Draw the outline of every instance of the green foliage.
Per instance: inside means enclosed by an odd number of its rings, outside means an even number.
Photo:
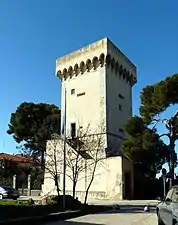
[[[13,175],[18,174],[20,170],[19,171],[19,166],[14,162],[10,160],[3,160],[2,162],[1,160],[0,171],[0,183],[6,185],[12,186],[13,179]]]
[[[13,177],[13,175],[15,175],[19,170],[18,164],[15,162],[11,160],[5,160],[5,159],[1,161],[0,172],[0,176],[4,177],[5,178],[9,177]]]
[[[7,131],[8,134],[13,135],[14,140],[18,143],[21,143],[25,150],[28,150],[29,154],[36,157],[41,156],[42,158],[42,164],[44,160],[44,154],[46,146],[46,141],[50,139],[52,133],[56,133],[60,134],[60,129],[61,111],[57,106],[49,104],[41,103],[36,104],[29,102],[31,103],[24,102],[17,108],[16,112],[12,113],[10,119],[9,128]]]
[[[160,139],[160,137],[155,128],[150,130],[149,125],[155,120],[156,116],[165,111],[170,106],[178,103],[178,74],[175,74],[153,85],[149,85],[144,88],[143,89],[140,96],[141,100],[140,113],[141,117],[132,117],[125,126],[125,130],[128,138],[123,144],[123,149],[124,155],[128,158],[132,160],[137,164],[144,174],[149,173],[153,175],[157,173],[161,168],[165,161],[170,162],[170,152],[167,146]],[[175,152],[174,153],[173,161],[175,166],[177,161],[177,156]],[[174,123],[175,130],[175,134],[178,133],[178,123]],[[176,135],[174,138],[176,139]]]
[[[146,127],[145,123],[143,122],[142,118],[138,117],[139,116],[135,116],[131,118],[130,118],[125,125],[125,130],[128,135],[133,136],[133,137],[138,136],[142,134]]]
[[[26,200],[21,201],[17,200],[16,201],[12,200],[13,201],[7,200],[9,201],[3,200],[0,201],[0,206],[4,206],[2,205],[7,206],[28,206],[29,205],[29,201],[24,201]]]
[[[151,86],[147,86],[142,90],[140,98],[141,98],[141,102],[140,113],[143,118],[144,121],[148,123],[152,122],[156,115],[158,115],[164,111],[170,106],[178,103],[178,74],[175,74],[171,76],[166,78],[166,79],[159,82]]]
[[[141,95],[141,100],[140,113],[144,122],[146,122],[148,125],[155,121],[156,117],[157,116],[163,112],[169,107],[178,103],[178,74],[175,74],[151,86],[147,86],[142,90]],[[168,161],[170,162],[169,165],[170,172],[172,177],[174,176],[174,166],[176,166],[177,162],[177,156],[175,152],[175,149],[171,147],[174,146],[175,142],[178,138],[178,113],[176,113],[170,118],[164,118],[162,119],[166,119],[168,123],[167,122],[166,128],[168,129],[168,133],[166,134],[161,134],[161,136],[166,135],[169,137],[170,145],[170,149],[173,149],[170,153]]]
[[[149,128],[146,125],[140,117],[135,116],[130,119],[125,126],[125,131],[127,136],[127,140],[123,143],[122,149],[123,151],[123,155],[128,159],[132,161],[137,165],[138,165],[144,176],[155,178],[156,175],[162,167],[163,164],[168,160],[169,154],[169,150],[167,147],[160,138],[156,131]]]
[[[26,186],[27,184],[27,177],[30,173],[31,175],[31,188],[34,189],[40,189],[41,187],[41,185],[44,179],[44,169],[39,168],[39,166],[32,165],[28,164],[20,165],[15,162],[14,162],[11,160],[3,160],[2,162],[1,160],[0,173],[0,183],[5,185],[12,186],[13,184],[13,175],[16,175],[16,182],[17,188],[22,188],[22,186]]]
[[[36,167],[38,168],[33,168],[31,172],[31,189],[41,189],[41,184],[43,183],[44,179],[44,169],[42,168]]]

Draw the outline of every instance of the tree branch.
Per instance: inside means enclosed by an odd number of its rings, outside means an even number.
[[[173,121],[175,122],[176,118],[177,120],[178,114],[178,109],[173,117]]]
[[[170,138],[170,135],[168,133],[164,133],[166,134],[159,135],[160,138],[164,136],[166,136]]]

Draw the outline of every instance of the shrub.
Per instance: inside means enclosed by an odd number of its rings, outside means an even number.
[[[18,201],[11,200],[13,201],[9,200],[11,201],[1,200],[0,201],[0,206],[28,206],[29,204],[29,202],[27,201],[23,201],[17,200]]]

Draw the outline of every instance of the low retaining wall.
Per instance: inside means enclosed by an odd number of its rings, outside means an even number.
[[[21,193],[19,194],[23,196],[28,196],[28,188],[24,188],[23,190],[22,188],[17,190]],[[41,192],[41,190],[31,190],[30,192],[30,196],[40,196]]]
[[[87,199],[89,200],[93,199],[91,200],[96,199],[104,199],[106,198],[106,194],[105,192],[95,191],[90,191],[89,190]],[[83,201],[85,197],[86,192],[84,191],[76,191],[75,197],[76,197],[81,201]],[[73,193],[72,191],[71,191],[66,191],[66,195],[71,195],[72,197]]]

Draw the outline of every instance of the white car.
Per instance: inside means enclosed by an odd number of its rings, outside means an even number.
[[[158,225],[178,225],[178,186],[173,186],[169,191],[166,196],[157,206],[157,207]]]

